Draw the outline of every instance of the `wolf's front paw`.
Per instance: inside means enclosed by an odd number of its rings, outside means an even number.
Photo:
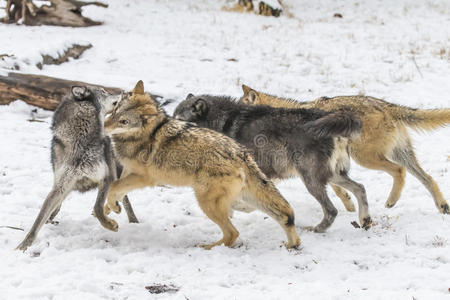
[[[446,203],[445,203],[441,205],[439,211],[443,214],[450,214],[450,209],[448,204]]]
[[[118,202],[119,201],[108,201],[104,208],[104,211],[105,215],[109,215],[110,212],[113,211],[117,214],[119,214],[121,212],[121,208]]]
[[[291,242],[286,242],[284,243],[285,247],[289,250],[290,249],[300,250],[301,248],[301,243],[299,238],[298,240]]]

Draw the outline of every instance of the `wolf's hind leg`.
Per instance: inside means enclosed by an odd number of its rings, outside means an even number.
[[[403,147],[398,147],[394,149],[392,155],[392,159],[403,166],[423,184],[431,194],[436,206],[441,213],[446,214],[450,214],[450,209],[448,204],[444,198],[437,184],[432,177],[423,170],[418,162],[411,144],[408,140],[408,143]]]
[[[54,185],[51,191],[47,196],[35,221],[32,227],[28,233],[23,241],[18,245],[16,249],[24,251],[33,243],[36,238],[39,231],[49,218],[52,213],[54,213],[57,208],[60,207],[62,202],[68,194],[72,189],[75,182],[75,176],[66,172],[62,172],[62,176]]]
[[[282,227],[286,234],[288,241],[286,245],[287,248],[297,248],[301,242],[295,227],[295,218],[293,209],[276,188],[273,183],[267,181],[263,183],[260,178],[254,178],[249,183],[244,190],[244,199],[249,202],[251,205],[256,207],[270,216]]]
[[[355,212],[356,210],[354,205],[349,195],[346,191],[346,190],[336,185],[332,184],[330,184],[335,193],[341,200],[345,207],[347,211],[351,212]]]
[[[111,184],[112,179],[106,178],[98,185],[98,192],[97,197],[94,208],[94,213],[96,217],[99,221],[103,227],[112,231],[118,231],[118,226],[117,222],[113,220],[106,215],[105,214],[104,207],[108,191]]]
[[[195,193],[200,207],[209,218],[220,227],[223,233],[223,238],[214,243],[202,245],[200,246],[208,250],[215,246],[223,244],[226,246],[232,247],[239,235],[238,231],[230,221],[229,214],[232,202],[239,192],[233,189],[236,187],[232,185],[217,184],[209,183],[210,188],[208,190],[200,192],[197,189]]]
[[[61,207],[61,205],[59,205],[52,213],[46,223],[53,224],[58,224],[58,222],[57,221],[53,221],[53,220],[59,212]]]
[[[362,228],[366,229],[366,230],[370,228],[372,224],[372,220],[369,214],[367,198],[365,189],[363,185],[358,183],[354,181],[345,173],[334,174],[334,176],[330,179],[333,183],[342,187],[350,191],[354,194],[357,199],[358,203],[359,217],[360,223]]]

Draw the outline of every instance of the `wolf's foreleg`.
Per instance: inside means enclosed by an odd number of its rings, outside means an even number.
[[[322,184],[320,184],[317,180],[313,181],[309,180],[308,176],[304,176],[304,178],[308,178],[308,180],[304,180],[307,189],[312,196],[318,201],[322,208],[324,216],[322,220],[319,224],[314,227],[308,229],[321,233],[326,231],[330,227],[334,221],[337,214],[337,210],[332,203],[329,198],[326,191],[326,187]]]
[[[367,230],[372,226],[372,220],[369,214],[367,198],[365,189],[363,185],[354,181],[350,178],[349,178],[347,174],[335,174],[331,181],[335,184],[340,186],[352,192],[356,196],[358,203],[359,218],[361,227]]]
[[[330,184],[330,185],[335,193],[341,200],[345,207],[347,211],[351,212],[355,212],[356,210],[354,205],[350,197],[347,192],[343,188],[333,184]]]
[[[129,223],[139,223],[139,222],[135,214],[128,197],[126,194],[122,200],[123,204],[123,205],[127,214],[128,219]]]
[[[126,175],[123,171],[123,167],[118,164],[113,155],[113,152],[111,144],[111,141],[107,136],[104,143],[105,147],[105,159],[109,169],[109,172],[115,181],[122,176],[121,175],[125,176]],[[139,223],[139,222],[134,212],[130,202],[126,194],[123,199],[123,205],[127,214],[128,219],[130,223]],[[103,211],[103,204],[102,209]]]
[[[148,186],[153,186],[154,184],[145,177],[140,175],[134,174],[129,174],[129,175],[116,181],[112,183],[107,197],[107,202],[105,206],[105,213],[108,215],[111,210],[116,213],[120,213],[119,201],[122,201],[125,195],[129,192],[135,189],[142,188]]]

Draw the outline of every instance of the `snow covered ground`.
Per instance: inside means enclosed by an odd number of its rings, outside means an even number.
[[[287,299],[450,299],[450,216],[439,214],[428,192],[414,177],[407,175],[405,188],[398,205],[389,210],[383,207],[391,186],[391,177],[384,173],[364,169],[353,163],[352,177],[366,186],[371,214],[378,224],[368,231],[353,228],[349,223],[357,219],[357,214],[347,212],[334,194],[329,193],[340,212],[333,226],[324,234],[300,232],[304,247],[299,251],[288,251],[281,245],[285,235],[273,220],[258,212],[248,214],[236,213],[233,222],[240,231],[243,246],[235,249],[217,247],[210,251],[201,250],[195,244],[217,240],[221,232],[200,210],[189,188],[159,188],[138,190],[129,195],[141,224],[128,224],[125,214],[113,216],[121,225],[117,233],[106,231],[91,214],[96,193],[70,194],[57,218],[59,225],[45,225],[33,246],[25,253],[13,251],[26,232],[5,227],[12,226],[29,230],[53,181],[49,157],[51,112],[38,111],[41,122],[29,122],[32,107],[18,101],[0,109],[0,299]],[[450,2],[433,0],[334,1],[330,0],[303,1],[284,0],[294,17],[271,18],[221,11],[222,1],[191,0],[153,1],[111,1],[108,9],[89,7],[85,9],[87,15],[105,22],[103,26],[81,29],[0,25],[0,52],[15,55],[0,62],[0,74],[4,74],[16,63],[22,72],[42,74],[131,89],[137,80],[143,79],[148,91],[181,101],[188,92],[239,95],[241,83],[275,94],[306,100],[317,97],[363,93],[393,102],[420,108],[450,107]],[[438,182],[445,198],[450,201],[450,127],[428,134],[413,134],[420,163]],[[297,178],[277,184],[282,193],[295,209],[297,226],[317,224],[323,216],[320,207]],[[43,54],[54,54],[73,43],[93,43],[80,59],[57,66],[46,66],[40,71],[35,65]],[[144,287],[155,284],[172,284],[181,289],[177,293],[150,294]],[[342,14],[343,18],[332,17],[336,13]]]

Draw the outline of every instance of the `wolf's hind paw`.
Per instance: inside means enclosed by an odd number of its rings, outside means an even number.
[[[396,203],[392,203],[388,201],[385,203],[385,206],[386,208],[390,208],[394,207]]]
[[[119,227],[117,222],[113,220],[108,218],[105,223],[102,223],[102,224],[105,228],[115,232],[117,232]]]
[[[317,233],[323,233],[325,232],[327,228],[323,228],[323,227],[318,225],[316,226],[309,226],[301,227],[302,230],[309,231]]]
[[[27,248],[32,244],[26,240],[22,241],[15,249],[15,250],[19,250],[24,252],[28,249]]]
[[[363,218],[362,226],[361,227],[366,230],[370,229],[372,225],[372,220],[370,216]]]

